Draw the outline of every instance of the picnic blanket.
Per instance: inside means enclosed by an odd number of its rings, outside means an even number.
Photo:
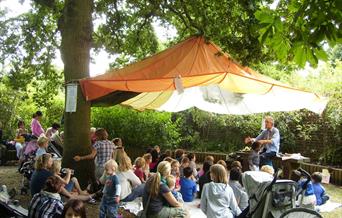
[[[328,200],[325,204],[318,206],[315,207],[315,210],[319,212],[330,212],[342,206],[342,204],[340,203],[335,202]]]
[[[196,207],[199,205],[200,201],[200,199],[196,199],[192,202],[185,202],[184,204],[184,208],[188,210],[190,215],[190,217],[197,218],[206,218],[206,215],[202,212],[200,208]],[[137,215],[139,211],[143,210],[142,203],[142,198],[140,197],[133,201],[125,203],[123,203],[120,207],[124,208],[126,210],[135,215]]]

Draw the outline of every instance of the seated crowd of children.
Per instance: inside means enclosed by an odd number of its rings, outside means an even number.
[[[54,124],[46,133],[38,126],[34,127],[36,132],[38,148],[36,152],[35,170],[30,181],[30,186],[32,198],[29,209],[29,217],[67,217],[74,214],[78,216],[85,217],[84,201],[95,202],[94,198],[101,196],[100,217],[117,217],[120,202],[131,201],[138,197],[143,197],[144,211],[148,217],[188,217],[187,213],[183,208],[183,202],[191,202],[196,198],[200,199],[199,208],[209,217],[218,217],[222,214],[231,214],[226,217],[235,217],[248,207],[248,196],[241,181],[242,167],[240,162],[235,161],[227,165],[226,160],[215,160],[213,156],[206,156],[201,169],[197,167],[195,153],[188,153],[182,149],[178,149],[173,152],[169,149],[162,153],[159,146],[147,150],[145,154],[135,159],[133,164],[124,149],[121,139],[108,140],[108,133],[103,129],[92,129],[90,138],[93,146],[91,154],[82,156],[78,155],[73,156],[75,161],[94,160],[96,168],[95,173],[97,183],[103,188],[99,191],[91,194],[89,188],[82,190],[76,177],[72,176],[72,170],[66,169],[61,175],[61,161],[52,159],[51,155],[47,152],[48,143],[58,131],[59,125]],[[329,198],[326,194],[324,188],[320,183],[322,179],[320,173],[313,173],[312,181],[304,186],[299,174],[297,180],[299,187],[307,189],[302,195],[301,204],[311,206],[324,204]],[[253,143],[249,164],[250,170],[259,171],[259,159],[258,155],[261,146],[257,143]],[[18,143],[23,141],[20,137],[27,133],[24,126],[21,122],[18,131]],[[274,171],[271,166],[263,165],[260,170],[273,175]],[[33,125],[39,125],[39,113],[38,118],[34,117]],[[69,199],[66,204],[63,204],[61,195]],[[18,149],[22,149],[22,146],[18,145]]]

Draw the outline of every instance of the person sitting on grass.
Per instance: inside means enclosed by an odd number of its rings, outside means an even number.
[[[49,176],[43,184],[45,186],[43,190],[35,194],[34,195],[29,205],[28,211],[29,211],[28,218],[59,218],[62,213],[64,208],[63,203],[59,194],[60,191],[63,186],[63,182],[59,178],[55,176]]]
[[[229,184],[232,189],[233,190],[236,201],[241,211],[248,207],[248,196],[245,190],[240,183],[241,177],[241,173],[239,169],[235,168],[234,168],[230,170],[229,179]]]
[[[150,170],[149,165],[152,161],[152,155],[149,153],[147,153],[143,155],[143,157],[145,161],[145,166],[143,168],[144,173],[146,178],[149,178],[150,176]]]
[[[176,181],[175,177],[172,175],[170,175],[165,178],[166,182],[166,183],[171,191],[171,192],[178,202],[184,203],[184,201],[182,197],[182,194],[175,189]]]
[[[61,218],[87,218],[85,205],[84,204],[81,200],[73,199],[69,199],[64,206],[63,212],[62,213]]]
[[[143,202],[144,212],[146,212],[146,216],[150,218],[163,218],[176,217],[180,218],[183,217],[187,217],[186,209],[182,208],[183,204],[177,201],[171,192],[169,188],[165,183],[165,178],[170,175],[171,171],[171,167],[170,163],[166,161],[161,161],[157,167],[157,173],[151,176],[147,181],[144,190],[143,198]],[[146,203],[149,201],[149,204]]]
[[[314,209],[314,207],[316,203],[316,195],[315,197],[312,181],[309,181],[308,183],[307,178],[305,178],[303,177],[300,171],[296,170],[295,169],[292,173],[291,177],[296,183],[297,181],[298,189],[299,192],[297,204],[301,207],[312,209]],[[264,167],[263,165],[262,169]]]
[[[194,178],[198,178],[198,173],[196,167],[196,155],[193,153],[189,153],[187,156],[189,159],[190,160],[189,167],[191,167],[193,172],[193,176]]]
[[[215,161],[213,156],[209,155],[210,156],[206,156],[203,163],[209,161],[213,163],[215,162],[213,161]],[[199,178],[200,177],[205,174],[203,167],[202,168],[198,173]]]
[[[208,160],[203,163],[203,170],[204,174],[200,177],[198,181],[199,185],[199,190],[198,197],[201,198],[203,187],[206,184],[210,182],[211,182],[210,172],[210,168],[213,164],[213,162],[212,160]]]
[[[117,216],[118,206],[120,201],[121,187],[120,182],[119,184],[119,179],[115,173],[118,168],[117,162],[111,159],[105,163],[104,168],[104,174],[107,176],[105,180],[103,192],[103,196],[101,202],[100,209],[100,213],[99,217],[101,218],[110,217],[116,218]]]
[[[46,153],[47,153],[46,150],[48,146],[49,139],[43,134],[40,136],[39,137],[37,141],[38,147],[39,147],[36,152],[36,157],[38,157]]]
[[[142,183],[144,183],[146,178],[144,173],[143,169],[145,165],[145,159],[142,157],[138,157],[135,161],[135,167],[134,174],[139,178]]]
[[[31,195],[33,196],[41,191],[48,177],[53,176],[53,173],[50,172],[51,167],[53,163],[53,160],[51,154],[46,153],[38,157],[35,162],[35,170],[32,175],[30,183],[30,187]]]
[[[179,169],[180,173],[180,176],[181,178],[184,177],[184,171],[183,173],[184,168],[189,167],[190,163],[190,161],[188,157],[183,157],[181,163],[181,165]]]
[[[50,139],[53,134],[57,133],[60,127],[60,124],[56,123],[53,123],[52,126],[47,129],[45,134],[47,138],[48,138]]]
[[[321,183],[322,179],[322,176],[320,172],[314,172],[311,176],[312,180],[312,184],[315,196],[316,196],[316,205],[321,205],[326,203],[330,198],[326,193],[325,189],[322,185]]]
[[[203,188],[200,205],[201,209],[207,217],[214,218],[232,218],[238,216],[241,212],[236,201],[232,188],[228,184],[228,178],[226,169],[222,165],[218,164],[215,164],[210,167],[210,174],[212,182],[205,184]]]
[[[180,165],[178,161],[177,160],[173,160],[171,163],[171,175],[173,175],[175,179],[175,190],[178,191],[180,190]]]
[[[196,193],[197,193],[197,187],[196,183],[192,180],[193,175],[193,171],[191,167],[185,167],[183,171],[184,175],[185,176],[180,179],[180,184],[181,188],[180,191],[183,197],[183,200],[186,202],[192,202]]]

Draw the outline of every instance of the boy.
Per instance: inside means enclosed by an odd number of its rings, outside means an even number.
[[[172,175],[170,175],[165,178],[166,180],[167,185],[171,191],[171,192],[178,202],[184,203],[182,196],[182,194],[181,193],[176,191],[175,187],[176,183],[175,177]]]
[[[181,178],[180,183],[181,188],[180,191],[183,197],[184,202],[192,202],[197,191],[197,186],[195,182],[191,179],[192,177],[193,171],[191,167],[185,167],[183,170],[184,177]]]
[[[48,146],[48,140],[49,140],[46,136],[42,134],[41,137],[40,135],[37,141],[38,147],[39,147],[36,152],[36,158],[46,153],[47,153],[46,150]]]
[[[259,167],[260,161],[259,152],[261,148],[261,143],[258,141],[256,141],[251,145],[252,151],[249,157],[249,169],[252,171],[259,171]]]
[[[106,178],[104,187],[103,192],[103,196],[101,201],[99,218],[103,218],[108,217],[113,217],[113,218],[117,217],[118,205],[120,201],[121,186],[120,186],[118,177],[115,175],[116,169],[117,171],[118,166],[115,160],[111,159],[105,163],[104,168],[104,173],[107,177]]]
[[[307,183],[307,180],[304,178],[303,177],[300,171],[296,170],[295,169],[292,173],[291,177],[298,185],[298,189],[299,191],[303,190],[299,196],[298,197],[297,205],[299,205],[299,207],[309,208],[310,209],[314,209],[316,202],[316,198],[314,194],[314,191],[313,186],[311,181]]]
[[[329,200],[329,196],[327,194],[326,196],[325,188],[321,185],[322,177],[321,173],[317,172],[316,172],[311,175],[312,181],[313,182],[312,185],[314,193],[316,197],[316,205],[321,205],[325,203]]]

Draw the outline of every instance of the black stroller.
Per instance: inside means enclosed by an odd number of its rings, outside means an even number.
[[[297,185],[294,181],[290,180],[286,180],[278,179],[278,172],[273,176],[267,173],[258,171],[248,171],[242,174],[242,182],[246,190],[249,197],[249,209],[246,217],[257,218],[273,218],[284,217],[291,218],[289,217],[312,218],[321,218],[322,216],[318,213],[316,211],[305,208],[296,208],[296,197],[303,191],[296,192]],[[305,177],[310,180],[310,175],[303,170],[300,169]]]

